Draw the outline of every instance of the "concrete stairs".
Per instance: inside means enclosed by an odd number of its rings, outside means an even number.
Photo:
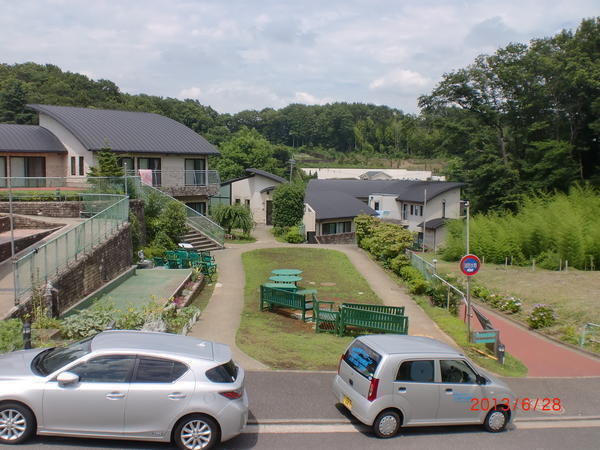
[[[182,241],[191,244],[195,250],[200,251],[206,251],[219,250],[223,248],[216,243],[199,232],[192,229],[188,227],[188,232],[182,237]]]

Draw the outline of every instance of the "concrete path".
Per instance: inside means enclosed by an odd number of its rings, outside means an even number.
[[[210,301],[203,312],[200,321],[189,331],[191,336],[224,343],[231,347],[235,358],[244,368],[251,370],[266,369],[265,365],[248,356],[237,347],[235,339],[240,322],[244,304],[244,295],[245,275],[241,258],[241,253],[262,248],[287,247],[325,248],[344,252],[385,305],[404,306],[409,319],[409,334],[428,336],[456,346],[453,340],[447,336],[405,292],[385,272],[378,264],[370,259],[367,253],[353,245],[292,245],[276,241],[267,227],[259,225],[252,234],[258,240],[251,244],[229,244],[225,250],[214,252],[219,269],[219,278]]]

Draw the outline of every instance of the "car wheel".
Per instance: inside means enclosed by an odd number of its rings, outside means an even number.
[[[187,417],[178,424],[174,433],[174,441],[180,449],[187,450],[211,449],[220,439],[218,426],[214,420],[204,415],[193,415]]]
[[[19,444],[25,441],[33,435],[36,427],[34,414],[29,409],[17,403],[5,403],[0,406],[0,444]]]
[[[497,408],[489,411],[485,419],[484,424],[485,429],[490,432],[499,432],[503,431],[506,427],[508,423],[508,416],[507,412]]]
[[[377,437],[382,438],[390,438],[396,435],[400,427],[401,423],[400,415],[395,411],[391,410],[387,410],[380,413],[376,418],[373,424],[373,430]]]

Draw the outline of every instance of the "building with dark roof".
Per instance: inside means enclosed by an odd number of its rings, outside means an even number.
[[[309,181],[305,195],[305,207],[304,224],[309,240],[323,242],[323,236],[354,233],[353,218],[360,214],[370,214],[401,225],[416,233],[419,239],[425,239],[425,246],[435,248],[443,242],[445,231],[444,225],[447,220],[459,218],[461,214],[461,189],[465,183],[437,181],[383,180],[353,180],[318,179]],[[330,237],[325,240],[330,243],[335,240]]]
[[[217,172],[208,170],[208,156],[220,154],[218,150],[199,134],[179,122],[157,114],[141,112],[33,104],[29,108],[39,113],[39,126],[0,125],[0,174],[25,177],[84,177],[97,162],[96,152],[104,148],[109,148],[120,155],[120,163],[129,173],[142,176],[143,180],[177,198],[203,214],[206,210],[206,201],[218,191],[220,181]]]
[[[244,204],[251,210],[254,222],[268,225],[272,225],[272,191],[278,186],[288,181],[279,176],[263,170],[253,168],[249,168],[245,171],[247,175],[221,183],[221,188],[219,194],[211,199],[211,205],[224,204]]]

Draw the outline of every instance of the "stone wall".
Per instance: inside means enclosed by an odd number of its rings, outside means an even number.
[[[65,268],[55,277],[49,280],[56,292],[56,303],[50,310],[60,314],[89,294],[117,276],[132,265],[131,228],[130,224],[125,224],[112,238],[97,247],[90,253],[82,257]],[[31,307],[29,300],[22,305],[12,316],[23,316]]]
[[[0,219],[0,233],[7,232],[5,231],[10,231],[10,218],[6,216],[1,216]]]
[[[83,208],[82,202],[76,201],[70,201],[66,202],[12,202],[14,214],[47,216],[50,217],[63,217],[80,218],[80,212]],[[0,202],[0,213],[9,213],[9,202]]]
[[[130,213],[132,213],[137,218],[140,244],[142,246],[146,246],[146,230],[145,221],[144,204],[143,200],[137,199],[131,199],[129,202]],[[132,234],[134,232],[132,229]]]
[[[334,234],[317,236],[318,243],[323,244],[354,244],[356,241],[355,232],[350,233]]]

